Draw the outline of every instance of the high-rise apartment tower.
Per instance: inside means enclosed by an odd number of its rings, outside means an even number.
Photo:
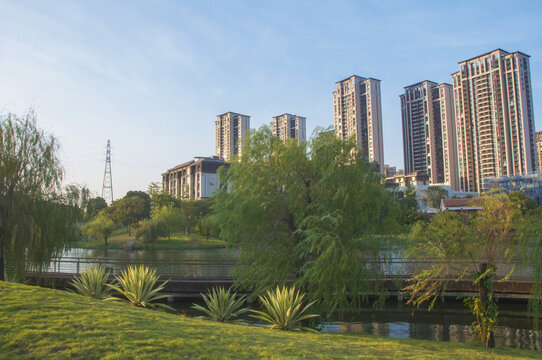
[[[537,160],[535,148],[535,131],[529,60],[529,56],[520,52],[509,53],[501,49],[497,49],[479,56],[459,62],[460,71],[452,74],[454,91],[454,100],[458,146],[458,166],[460,186],[463,191],[483,191],[483,179],[489,177],[520,175],[531,173],[537,169]]]
[[[446,84],[438,84],[426,80],[404,88],[406,93],[400,95],[403,131],[403,148],[405,173],[408,174],[416,172],[426,174],[430,184],[447,184],[454,190],[458,190],[457,156],[454,113],[453,104],[452,85]]]
[[[216,124],[215,147],[216,155],[228,162],[237,155],[240,155],[241,151],[241,141],[244,137],[246,132],[250,127],[250,116],[243,115],[231,112],[229,112],[217,116]]]
[[[288,114],[285,114],[273,117],[273,121],[271,122],[270,127],[272,134],[277,137],[284,141],[289,138],[295,139],[299,142],[306,140],[306,118],[300,116]]]
[[[537,171],[542,171],[542,131],[538,131],[537,133],[536,131],[536,145],[537,153],[538,167]]]
[[[334,118],[335,134],[340,138],[344,140],[353,137],[368,160],[377,162],[381,173],[383,172],[384,162],[382,127],[381,94],[380,91],[380,80],[369,78],[365,78],[354,75],[336,83],[337,90],[333,92],[334,104]]]

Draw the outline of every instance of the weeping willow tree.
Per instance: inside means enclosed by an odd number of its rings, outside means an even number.
[[[474,326],[484,347],[494,347],[494,329],[498,320],[498,306],[497,299],[493,292],[495,284],[512,279],[517,266],[530,268],[533,284],[533,292],[530,304],[535,316],[535,327],[537,327],[541,305],[540,296],[541,291],[540,282],[541,266],[540,262],[542,251],[540,239],[540,216],[526,211],[520,201],[504,193],[490,193],[472,201],[480,210],[469,212],[445,212],[437,214],[430,222],[417,224],[413,230],[414,242],[407,252],[419,262],[409,286],[404,289],[410,293],[409,303],[420,306],[428,302],[430,310],[439,298],[443,298],[447,287],[450,283],[468,279],[477,290],[476,294],[464,299],[465,304],[475,317]]]
[[[330,313],[337,308],[354,308],[370,294],[382,292],[381,242],[375,240],[374,234],[389,232],[396,227],[396,200],[384,188],[376,164],[367,163],[354,141],[339,141],[331,131],[318,131],[309,143],[298,144],[295,140],[282,141],[274,136],[267,127],[251,133],[243,140],[242,156],[220,172],[220,182],[228,188],[215,195],[214,220],[220,229],[220,236],[240,251],[239,264],[235,269],[236,285],[262,294],[265,289],[290,282],[307,292],[312,301],[317,299],[322,309]]]
[[[58,144],[54,137],[46,134],[36,126],[36,114],[31,110],[23,118],[10,113],[1,117],[0,121],[0,280],[24,281],[27,270],[41,271],[48,266],[51,258],[60,254],[76,237],[76,222],[82,215],[80,209],[88,195],[88,191],[73,186],[62,192],[61,184],[63,173],[57,154]]]
[[[524,232],[524,244],[522,256],[523,261],[523,265],[527,268],[532,280],[532,284],[531,295],[529,299],[528,308],[532,316],[534,330],[539,330],[540,328],[542,309],[542,207],[540,206],[528,212],[529,220]]]

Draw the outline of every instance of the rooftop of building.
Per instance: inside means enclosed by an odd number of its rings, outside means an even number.
[[[170,172],[171,172],[199,163],[205,162],[218,163],[224,164],[226,163],[221,157],[214,155],[209,157],[199,156],[194,157],[194,159],[180,164],[169,169],[163,175]]]
[[[397,173],[390,177],[387,177],[386,180],[389,180],[399,178],[408,178],[412,177],[421,178],[428,178],[430,177],[426,174],[421,172],[413,172],[408,174],[400,173],[399,174],[399,170]]]
[[[463,198],[459,199],[442,199],[440,207],[442,211],[451,211],[472,210],[480,210],[483,208],[479,206],[477,198]]]
[[[305,118],[305,117],[298,115],[287,113],[283,113],[285,114],[278,115],[273,117],[273,119],[281,117],[286,115],[295,117],[304,118]]]
[[[468,59],[458,62],[458,64],[466,63],[479,58],[482,57],[489,55],[495,52],[502,52],[506,55],[511,54],[517,54],[515,53],[521,54],[525,56],[530,57],[530,55],[524,53],[519,51],[511,52],[509,52],[500,48],[496,48],[498,49],[495,49],[479,55],[477,56],[472,57]]]
[[[341,83],[345,81],[349,80],[353,77],[359,78],[365,80],[371,80],[380,81],[382,80],[371,77],[365,77],[359,76],[354,74],[342,80],[336,82],[336,84]]]
[[[226,112],[222,114],[217,115],[217,117],[223,116],[228,114],[241,115],[239,116],[251,117],[248,115],[246,115],[230,111],[229,111],[227,112]]]
[[[415,87],[422,84],[426,82],[431,83],[437,85],[438,85],[437,83],[429,80],[424,80],[420,81],[411,85],[403,87],[405,88],[403,89],[409,89],[407,88]]]

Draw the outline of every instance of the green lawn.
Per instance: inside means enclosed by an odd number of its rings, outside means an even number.
[[[396,339],[356,334],[339,335],[286,332],[248,326],[223,324],[145,309],[136,308],[125,304],[99,301],[62,291],[10,283],[0,282],[0,358],[19,358],[127,359],[350,359],[541,359],[542,353],[506,348],[487,350],[468,344]]]
[[[121,249],[123,244],[127,242],[134,241],[136,244],[136,249],[176,250],[206,249],[215,248],[220,248],[225,247],[226,243],[224,241],[211,237],[208,241],[205,236],[193,233],[189,236],[185,234],[174,234],[170,239],[164,238],[160,238],[153,244],[145,244],[141,239],[137,240],[135,237],[135,230],[132,228],[132,235],[129,237],[126,227],[123,226],[116,229],[108,240],[108,248],[115,249]],[[84,248],[89,248],[94,249],[101,248],[105,248],[105,244],[103,239],[94,239],[88,242],[85,239],[77,243],[75,247]]]

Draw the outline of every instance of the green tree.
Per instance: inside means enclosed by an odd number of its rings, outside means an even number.
[[[144,243],[151,243],[151,244],[155,243],[157,239],[161,236],[165,236],[166,233],[165,228],[163,223],[154,221],[153,219],[146,219],[142,221],[141,225],[136,232],[136,239],[142,238]]]
[[[424,215],[419,213],[419,206],[416,195],[416,191],[411,185],[404,190],[400,189],[390,189],[388,186],[388,190],[393,192],[398,200],[400,210],[399,223],[402,225],[411,225],[420,220],[424,219]]]
[[[198,220],[198,226],[197,224],[198,232],[201,234],[206,236],[206,240],[208,241],[211,234],[214,234],[215,230],[215,225],[213,219],[210,214],[206,216],[202,217]]]
[[[415,242],[407,252],[417,259],[419,264],[433,264],[420,266],[406,290],[412,294],[409,302],[419,306],[428,301],[431,309],[450,281],[458,281],[470,276],[472,283],[478,290],[478,294],[466,300],[465,304],[471,309],[476,317],[476,324],[483,346],[494,346],[493,335],[493,327],[497,319],[498,309],[492,289],[495,282],[507,278],[511,273],[498,279],[496,273],[498,265],[504,262],[513,262],[518,260],[524,246],[522,231],[524,220],[521,216],[520,206],[503,193],[490,196],[484,196],[476,201],[483,210],[475,212],[449,212],[439,213],[429,223],[418,223],[413,230]]]
[[[105,211],[102,211],[98,213],[97,217],[81,227],[81,232],[85,235],[98,238],[102,238],[106,247],[108,246],[107,240],[111,235],[116,226],[115,222],[111,219]]]
[[[97,197],[89,199],[86,209],[86,218],[88,219],[92,219],[96,217],[100,211],[108,206],[106,200],[101,197]]]
[[[142,220],[150,217],[151,207],[151,200],[150,195],[145,192],[141,191],[128,191],[125,196],[125,198],[138,197],[143,201],[144,206],[140,216]]]
[[[84,196],[81,194],[75,195],[75,187],[63,192],[61,185],[63,173],[57,154],[58,146],[57,140],[51,135],[46,134],[36,125],[36,115],[31,109],[23,118],[10,113],[0,118],[0,280],[4,280],[7,276],[12,280],[23,281],[26,276],[25,271],[31,269],[40,271],[48,267],[51,258],[60,255],[64,249],[77,240],[76,222],[80,220],[81,213],[78,205]]]
[[[145,219],[136,233],[136,238],[143,238],[143,241],[149,243],[153,243],[160,237],[168,237],[169,240],[172,233],[183,230],[186,226],[187,221],[186,217],[181,209],[171,206],[164,206],[158,209],[153,209],[150,219]]]
[[[133,224],[137,222],[146,218],[146,205],[144,201],[141,197],[135,196],[130,197],[125,197],[121,199],[114,201],[111,206],[107,208],[109,216],[115,221],[121,223],[127,227],[128,231],[128,235],[131,236],[131,229]]]
[[[520,191],[511,191],[508,195],[511,201],[515,202],[518,204],[523,215],[528,215],[533,213],[539,206],[537,202],[527,196],[524,192]]]
[[[170,194],[166,191],[162,189],[161,185],[157,183],[151,183],[148,188],[148,192],[150,196],[151,206],[151,212],[155,209],[159,209],[165,206],[169,206],[177,208],[181,208],[181,201]]]
[[[172,206],[164,206],[159,209],[153,212],[152,216],[152,220],[157,223],[160,223],[163,230],[161,236],[166,236],[170,238],[171,234],[182,230],[186,228],[187,224],[187,219],[185,214],[180,208],[176,208]]]
[[[209,199],[191,200],[185,200],[181,202],[181,207],[187,218],[187,224],[186,229],[189,236],[191,232],[192,226],[197,225],[200,219],[212,213],[213,198],[207,198]]]
[[[255,132],[249,132],[243,143],[242,157],[220,172],[220,181],[229,188],[217,193],[213,207],[215,220],[220,229],[220,236],[239,249],[239,266],[235,268],[236,284],[262,294],[267,288],[285,284],[291,278],[295,286],[306,291],[312,300],[320,300],[320,305],[330,312],[337,307],[354,307],[367,298],[356,295],[381,291],[380,282],[376,281],[381,275],[379,244],[372,235],[391,231],[396,228],[397,201],[384,187],[376,164],[367,163],[354,141],[339,141],[331,131],[316,132],[310,143],[284,142],[273,136],[266,126]]]
[[[425,203],[429,206],[433,208],[438,210],[440,207],[442,198],[443,199],[447,199],[448,197],[448,191],[438,186],[429,186],[425,192]]]
[[[542,208],[539,206],[523,215],[528,219],[524,234],[525,245],[524,243],[522,258],[523,265],[530,270],[530,274],[532,278],[532,287],[531,294],[528,305],[528,308],[531,313],[533,321],[533,326],[534,330],[539,330],[540,320],[540,316],[542,312],[542,261],[539,260],[542,259]],[[516,200],[512,194],[513,201],[517,201]],[[521,204],[520,209],[524,210]]]

